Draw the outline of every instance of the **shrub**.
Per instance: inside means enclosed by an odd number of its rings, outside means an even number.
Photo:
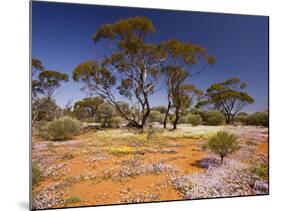
[[[225,119],[223,114],[218,111],[207,111],[204,115],[204,120],[205,124],[210,125],[214,125],[212,126],[219,125],[220,125],[224,123],[224,119]]]
[[[111,127],[119,128],[123,120],[121,117],[117,116],[115,117],[113,117],[108,120],[108,126]]]
[[[187,124],[188,122],[188,117],[186,114],[185,116],[181,116],[179,120],[178,121],[179,124]],[[173,119],[171,120],[172,122],[175,118],[174,116]]]
[[[192,108],[191,110],[190,108],[190,113],[193,114],[200,115],[202,119],[203,117],[204,112],[201,110],[197,108]]]
[[[82,201],[81,198],[74,196],[72,196],[64,200],[64,204],[67,205],[68,204],[77,203]]]
[[[250,168],[250,172],[255,175],[259,177],[259,178],[264,180],[267,179],[268,179],[268,164],[263,164],[259,166],[254,166]]]
[[[37,163],[33,163],[32,166],[32,186],[38,184],[38,183],[42,178],[42,172],[40,167]]]
[[[268,127],[269,125],[269,117],[268,112],[256,112],[256,113],[249,115],[243,119],[244,123],[244,124],[249,125],[261,126]]]
[[[210,136],[206,145],[204,146],[209,149],[214,153],[220,156],[221,160],[221,165],[223,162],[224,157],[233,152],[239,149],[239,145],[237,141],[237,137],[234,134],[222,131],[220,131],[215,134]]]
[[[201,124],[202,124],[202,119],[200,115],[192,114],[191,114],[187,116],[187,123],[191,124],[193,126],[197,126]]]
[[[47,123],[46,130],[48,134],[50,137],[50,139],[60,141],[68,139],[79,131],[80,125],[78,120],[77,122],[77,120],[67,116],[64,116]]]
[[[152,110],[150,113],[149,118],[148,116],[148,121],[150,124],[154,122],[162,123],[164,122],[165,114],[163,114],[156,110]]]

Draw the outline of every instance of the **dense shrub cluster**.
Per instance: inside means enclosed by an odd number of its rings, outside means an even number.
[[[261,126],[268,127],[269,123],[269,117],[268,112],[257,112],[240,119],[240,122],[242,119],[242,123],[247,124],[245,125],[250,125]]]
[[[205,112],[203,116],[204,117],[203,120],[204,118],[204,123],[208,125],[214,125],[212,126],[219,125],[220,125],[224,123],[225,118],[223,114],[218,111],[212,110]]]
[[[123,122],[123,120],[120,116],[116,116],[111,118],[108,120],[108,127],[119,128],[120,127],[122,122]]]
[[[254,166],[250,168],[250,172],[254,175],[258,176],[261,179],[268,179],[268,164],[263,164],[259,166]]]
[[[166,115],[157,110],[152,110],[149,115],[148,119],[148,123],[150,124],[156,122],[161,123],[159,124],[163,124],[165,116]]]
[[[64,116],[47,123],[45,130],[49,136],[49,139],[57,141],[60,141],[68,139],[79,131],[80,126],[79,121],[70,117],[66,116]]]
[[[197,114],[189,114],[187,117],[187,123],[191,124],[192,126],[196,126],[201,125],[203,121],[202,120],[201,116]]]

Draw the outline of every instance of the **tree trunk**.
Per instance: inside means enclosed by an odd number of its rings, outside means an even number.
[[[164,121],[163,127],[166,129],[167,121],[169,112],[171,105],[171,103],[169,99],[168,100],[168,104],[165,116]]]
[[[226,118],[225,117],[225,122],[226,124],[230,124],[231,123],[231,119],[230,114],[227,113],[225,116]]]
[[[178,108],[176,108],[175,115],[175,120],[173,124],[173,130],[177,129],[177,126],[179,118],[179,113]]]
[[[224,156],[221,156],[221,160],[220,163],[222,166],[223,162]]]
[[[144,127],[147,119],[150,113],[150,106],[146,95],[144,95],[146,107],[147,107],[146,110],[146,111],[143,116],[142,118],[141,127],[142,129]]]

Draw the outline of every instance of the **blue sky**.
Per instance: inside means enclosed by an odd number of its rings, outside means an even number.
[[[47,69],[56,70],[67,73],[71,77],[73,69],[80,63],[86,60],[92,59],[96,57],[100,49],[93,43],[91,37],[101,24],[112,23],[120,19],[137,16],[146,16],[152,21],[157,31],[147,39],[149,42],[158,43],[163,40],[176,39],[186,42],[191,42],[202,46],[208,50],[209,54],[216,57],[218,63],[201,74],[187,80],[189,82],[196,85],[199,89],[204,90],[213,83],[222,81],[231,77],[238,77],[248,84],[247,91],[255,100],[254,104],[248,106],[243,110],[251,112],[266,109],[268,108],[268,18],[261,16],[229,15],[225,14],[190,12],[164,10],[97,6],[98,5],[64,4],[60,3],[38,2],[32,2],[32,58],[39,58]],[[81,85],[71,80],[65,84],[55,93],[56,102],[62,107],[70,100],[74,102],[85,97],[85,93],[80,91]],[[150,97],[152,105],[166,104],[166,94],[163,88]]]

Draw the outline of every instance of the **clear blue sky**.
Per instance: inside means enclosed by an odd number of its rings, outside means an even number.
[[[108,7],[93,5],[67,4],[39,2],[32,2],[32,58],[39,58],[47,69],[56,70],[67,73],[71,79],[72,72],[76,65],[86,60],[92,59],[96,57],[98,50],[91,39],[92,34],[97,30],[100,25],[108,23],[112,23],[120,19],[137,16],[145,16],[151,19],[156,29],[156,33],[149,37],[149,41],[155,43],[165,40],[175,38],[185,42],[190,42],[201,45],[207,49],[210,55],[216,56],[217,61],[216,65],[207,69],[204,73],[190,79],[189,82],[204,90],[213,83],[222,81],[231,77],[238,77],[248,84],[247,91],[255,100],[254,104],[248,106],[243,110],[251,112],[266,109],[268,108],[268,18],[261,16],[229,15],[223,14],[190,12],[134,8]],[[85,93],[80,91],[81,85],[71,81],[63,85],[55,94],[56,101],[60,106],[64,106],[68,100],[76,101],[85,97]],[[163,89],[151,96],[151,105],[166,104],[166,94]]]

